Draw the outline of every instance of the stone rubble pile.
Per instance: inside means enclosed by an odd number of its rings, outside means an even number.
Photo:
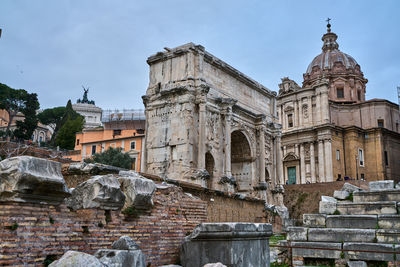
[[[112,244],[112,249],[102,249],[97,251],[94,256],[86,253],[74,251],[67,251],[59,260],[55,261],[48,266],[53,267],[70,267],[68,266],[95,267],[146,267],[146,261],[145,256],[134,241],[130,237],[126,236],[122,236],[121,238],[116,241]]]
[[[375,181],[369,183],[369,191],[364,191],[357,187],[346,183],[341,190],[334,192],[334,198],[327,196],[322,196],[319,208],[319,214],[303,214],[303,227],[289,227],[286,241],[280,243],[302,248],[292,248],[292,255],[298,265],[304,265],[304,259],[311,258],[343,260],[347,261],[347,266],[367,266],[361,261],[374,261],[393,262],[400,259],[400,188],[395,188],[394,181]],[[365,252],[334,250],[332,249],[361,250]],[[311,248],[326,248],[326,250]]]

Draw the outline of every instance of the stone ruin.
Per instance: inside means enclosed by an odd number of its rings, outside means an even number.
[[[277,168],[280,157],[280,126],[277,122],[276,109],[276,94],[208,52],[200,45],[190,43],[150,56],[147,61],[150,67],[150,82],[143,100],[145,106],[146,124],[145,146],[142,158],[142,171],[165,178],[183,181],[209,189],[232,193],[237,193],[266,200],[273,205],[271,191],[280,183],[276,177],[281,177],[282,169]]]
[[[96,210],[111,211],[118,211],[131,208],[145,210],[151,210],[154,204],[153,200],[156,189],[160,188],[164,190],[174,186],[166,184],[158,185],[134,172],[120,170],[118,174],[95,175],[72,189],[68,189],[62,176],[60,163],[27,156],[21,156],[0,161],[0,203],[25,203],[30,215],[34,216],[35,208],[41,212],[46,210],[45,206],[55,207],[56,213],[69,212],[61,206],[70,208],[71,214],[78,212],[84,215],[86,211],[96,214]],[[250,262],[258,266],[269,266],[269,247],[268,238],[272,233],[272,226],[268,224],[242,223],[211,223],[200,224],[196,227],[191,235],[186,238],[182,246],[182,263],[186,266],[242,266],[246,266]],[[146,257],[135,242],[127,236],[122,236],[119,240],[115,241],[110,249],[100,248],[92,255],[77,251],[86,243],[77,243],[73,250],[69,250],[59,259],[49,266],[146,266]],[[71,237],[67,238],[65,221],[60,222],[63,229],[59,234],[57,228],[61,225],[53,225],[55,220],[49,217],[48,227],[57,229],[49,236],[56,236],[65,235],[68,240],[77,238],[77,232],[72,233]],[[37,228],[38,218],[30,217],[34,222],[27,224]],[[167,226],[169,231],[179,227],[170,222]],[[24,231],[18,232],[19,235],[30,234],[30,226]],[[194,253],[198,253],[197,257],[201,260],[191,263]],[[196,210],[196,213],[187,215],[199,218],[200,212]],[[73,228],[79,228],[79,224],[72,222]],[[216,254],[206,248],[215,247]],[[114,235],[119,229],[115,229],[108,234]],[[80,169],[95,169],[82,165]],[[78,166],[70,166],[77,173]],[[84,235],[86,227],[88,233],[88,226],[82,226]],[[7,248],[1,252],[10,253]],[[64,246],[59,245],[59,249],[64,250]],[[175,223],[183,223],[181,219]],[[170,203],[161,203],[165,206]],[[11,257],[7,253],[5,257]]]
[[[303,227],[288,227],[287,240],[280,244],[292,246],[293,266],[306,264],[310,260],[322,259],[335,261],[336,266],[367,266],[367,262],[391,262],[398,265],[400,257],[400,184],[395,187],[392,180],[374,181],[369,183],[369,190],[365,191],[353,185],[345,183],[342,189],[334,192],[334,197],[322,196],[318,214],[303,214]]]

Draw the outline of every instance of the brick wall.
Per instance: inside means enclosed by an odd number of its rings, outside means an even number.
[[[59,257],[68,250],[77,250],[92,254],[100,248],[111,248],[111,243],[123,235],[129,235],[136,241],[152,266],[177,263],[179,254],[179,248],[186,234],[191,231],[197,224],[207,220],[207,203],[197,198],[191,197],[183,193],[179,187],[171,187],[163,190],[158,189],[154,197],[154,207],[149,211],[138,212],[127,216],[118,211],[112,211],[108,214],[103,210],[91,209],[75,211],[70,211],[65,205],[53,206],[28,203],[0,202],[0,265],[30,265],[41,266],[47,255],[55,255]]]

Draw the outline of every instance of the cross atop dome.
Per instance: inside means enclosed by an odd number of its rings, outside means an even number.
[[[330,33],[331,31],[331,27],[330,20],[332,20],[328,17],[326,21],[328,23],[327,26],[327,32]]]

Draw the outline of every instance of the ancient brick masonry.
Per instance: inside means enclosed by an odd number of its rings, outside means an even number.
[[[165,188],[158,188],[153,198],[154,206],[150,211],[136,212],[131,215],[125,215],[118,211],[107,211],[96,209],[90,209],[71,211],[63,204],[57,206],[28,203],[6,202],[0,202],[0,265],[41,265],[48,255],[60,256],[69,250],[76,250],[93,254],[99,249],[110,247],[113,241],[117,240],[120,236],[127,235],[131,237],[145,254],[148,262],[153,266],[177,262],[180,244],[187,233],[192,231],[197,224],[207,220],[207,202],[191,197],[182,192],[180,188],[174,186]]]

